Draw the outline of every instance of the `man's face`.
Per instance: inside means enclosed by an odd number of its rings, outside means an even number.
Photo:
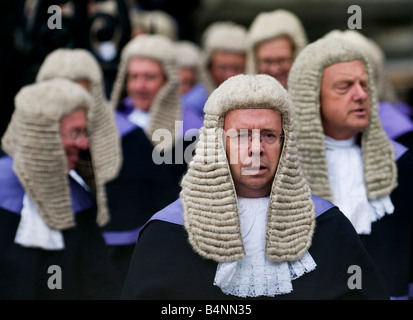
[[[293,47],[290,40],[284,37],[281,37],[270,40],[264,42],[258,45],[256,49],[256,56],[258,69],[258,73],[267,74],[273,77],[279,81],[284,88],[286,88],[287,84],[288,75],[292,65],[293,61]]]
[[[73,112],[62,117],[60,121],[60,135],[63,146],[65,153],[69,170],[74,169],[79,159],[79,154],[81,150],[87,150],[89,147],[88,139],[87,122],[86,113],[84,109],[80,109]]]
[[[243,197],[250,198],[262,197],[270,194],[271,188],[278,164],[282,148],[282,119],[280,113],[274,110],[268,109],[235,109],[227,112],[224,119],[224,128],[226,140],[226,153],[235,187],[238,195]],[[249,137],[253,138],[249,144]]]
[[[210,67],[209,69],[212,77],[217,87],[230,77],[235,75],[245,73],[245,54],[232,52],[222,51],[216,51],[212,54],[211,59]]]
[[[156,60],[145,58],[132,58],[129,62],[126,88],[128,96],[132,98],[135,107],[144,111],[148,111],[150,108],[155,97],[166,81],[165,77],[160,64]]]
[[[349,139],[365,129],[368,126],[370,117],[370,109],[367,82],[368,78],[362,62],[358,60],[348,62],[343,62],[331,65],[325,68],[323,74],[320,97],[321,118],[325,135],[337,140]]]

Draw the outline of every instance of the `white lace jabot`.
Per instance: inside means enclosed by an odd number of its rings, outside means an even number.
[[[351,222],[356,230],[358,234],[371,234],[371,223],[380,219],[386,214],[390,214],[394,212],[394,207],[389,196],[373,200],[367,198],[364,182],[363,168],[361,148],[356,143],[355,137],[347,140],[335,140],[326,136],[325,138],[326,152],[330,185],[333,195],[333,201]]]
[[[238,197],[239,211],[243,241],[246,254],[242,259],[233,262],[225,263],[219,263],[217,269],[214,281],[214,285],[218,286],[224,293],[241,297],[273,296],[288,293],[293,290],[291,280],[298,278],[305,273],[314,270],[316,265],[310,254],[307,251],[302,258],[294,262],[289,262],[277,263],[266,258],[264,251],[265,244],[266,217],[268,208],[269,196],[261,198],[246,198]]]

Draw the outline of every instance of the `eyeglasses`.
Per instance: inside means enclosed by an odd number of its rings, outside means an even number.
[[[246,129],[241,129],[240,131],[234,130],[230,130],[229,129],[230,133],[225,133],[226,137],[230,139],[231,143],[237,143],[239,147],[243,147],[247,148],[251,147],[253,137],[260,136],[260,142],[269,145],[281,145],[282,141],[283,141],[284,135],[275,133],[271,131],[266,131],[259,133],[259,129],[253,129],[253,132]]]
[[[61,133],[61,135],[62,135],[69,138],[74,142],[81,138],[82,136],[89,139],[92,134],[89,130],[85,129],[87,130],[76,130],[69,133]]]
[[[269,67],[274,65],[277,66],[285,67],[289,66],[292,62],[292,58],[288,57],[283,57],[285,58],[271,59],[267,58],[263,59],[260,59],[259,62],[263,67]]]

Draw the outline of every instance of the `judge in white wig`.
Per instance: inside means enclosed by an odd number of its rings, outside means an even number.
[[[203,83],[209,95],[224,81],[230,77],[239,74],[245,73],[245,66],[247,47],[247,29],[242,25],[229,21],[217,21],[208,26],[204,31],[202,35],[202,49],[203,51],[201,64],[203,71],[201,74]]]
[[[79,85],[67,79],[55,78],[23,87],[15,97],[15,109],[9,126],[2,140],[2,147],[8,155],[0,159],[0,216],[2,253],[0,259],[0,298],[8,299],[115,299],[119,293],[120,280],[109,257],[109,253],[100,230],[110,219],[104,185],[107,174],[99,159],[108,156],[104,142],[107,136],[101,135],[89,140],[91,136],[87,116],[93,105],[92,96]],[[63,287],[58,290],[51,290],[46,276],[50,271],[50,265],[57,265],[63,272]]]
[[[130,40],[122,50],[121,57],[116,78],[113,87],[110,99],[111,104],[116,113],[120,113],[130,121],[144,130],[147,137],[156,147],[158,144],[152,135],[159,129],[164,130],[171,134],[172,140],[165,149],[171,149],[175,142],[175,121],[181,120],[181,108],[180,95],[178,90],[179,80],[173,44],[172,40],[163,35],[157,34],[151,35],[143,34]],[[165,81],[161,88],[156,92],[148,110],[142,110],[141,106],[135,104],[133,100],[128,94],[127,85],[130,63],[134,58],[149,59],[159,64]]]
[[[89,126],[93,134],[90,138],[91,141],[96,140],[96,143],[92,143],[90,147],[96,147],[106,151],[106,156],[95,159],[95,165],[102,168],[103,182],[107,182],[114,179],[117,175],[120,169],[122,162],[122,152],[120,142],[120,137],[117,130],[113,111],[105,95],[103,73],[98,62],[90,52],[84,49],[72,49],[60,48],[53,51],[46,57],[41,66],[36,77],[37,82],[59,77],[68,79],[84,86],[91,93],[93,100],[92,106],[88,115],[89,121]]]
[[[307,45],[295,60],[288,79],[288,90],[294,102],[296,111],[295,126],[297,134],[297,146],[305,177],[314,193],[331,201],[339,207],[352,223],[368,251],[384,276],[389,292],[393,298],[408,297],[410,277],[412,266],[412,216],[412,204],[407,194],[412,190],[413,172],[411,168],[412,156],[405,147],[389,139],[383,129],[377,110],[378,106],[374,74],[370,60],[361,47],[343,38],[326,37]]]
[[[254,74],[259,73],[268,74],[274,77],[286,88],[286,85],[289,71],[295,58],[299,53],[307,44],[307,36],[303,25],[299,18],[292,12],[282,9],[272,11],[259,13],[252,22],[248,30],[247,37],[248,51],[247,49],[246,72],[250,74]]]

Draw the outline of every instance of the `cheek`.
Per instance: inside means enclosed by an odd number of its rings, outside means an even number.
[[[271,165],[271,169],[275,172],[276,171],[280,160],[281,154],[281,148],[277,149],[270,150],[267,154],[268,160],[269,160]]]
[[[134,81],[128,81],[126,85],[126,90],[129,96],[135,89],[136,91],[136,86]]]
[[[68,141],[65,139],[62,140],[62,145],[63,149],[65,152],[71,148],[72,146],[72,142],[70,141]]]
[[[238,147],[234,146],[231,147],[231,144],[227,138],[226,143],[226,154],[228,161],[228,162],[230,165],[235,167],[239,162],[239,158],[240,159]]]
[[[155,96],[158,92],[163,86],[163,82],[152,82],[154,83],[149,83],[147,87],[149,92],[153,95],[151,96]]]

